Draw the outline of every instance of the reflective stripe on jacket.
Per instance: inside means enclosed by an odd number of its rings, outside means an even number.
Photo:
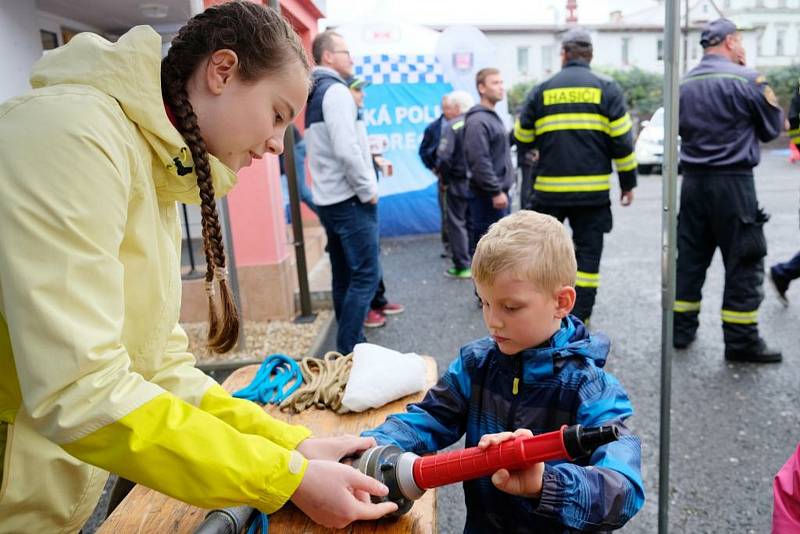
[[[0,105],[0,316],[0,418],[7,430],[0,501],[0,532],[77,532],[95,507],[109,470],[202,508],[246,503],[268,512],[276,510],[291,496],[303,477],[306,461],[293,449],[310,431],[274,420],[254,404],[233,398],[195,366],[186,335],[178,324],[181,295],[180,260],[181,234],[176,201],[199,203],[195,172],[179,175],[175,166],[194,167],[186,144],[165,114],[160,87],[161,38],[150,27],[137,27],[112,44],[93,34],[79,34],[65,47],[46,53],[34,68],[31,92]],[[215,191],[221,196],[235,183],[236,175],[210,156]]]
[[[613,160],[623,192],[636,187],[636,160],[633,147],[632,122],[626,108],[622,91],[613,80],[593,73],[587,63],[572,60],[558,73],[533,89],[523,105],[521,113],[515,124],[514,135],[516,142],[522,146],[535,145],[539,150],[537,177],[534,186],[534,201],[547,205],[563,206],[584,205],[602,205],[608,203]]]

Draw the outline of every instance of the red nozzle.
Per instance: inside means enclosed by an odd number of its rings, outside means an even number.
[[[516,438],[482,450],[477,447],[419,458],[413,463],[413,477],[417,486],[422,489],[428,489],[462,481],[469,480],[489,475],[500,469],[518,470],[535,463],[558,459],[571,459],[592,452],[596,447],[617,439],[618,435],[616,427],[603,427],[596,429],[584,429],[578,425],[569,427],[565,425],[559,430],[530,437]]]

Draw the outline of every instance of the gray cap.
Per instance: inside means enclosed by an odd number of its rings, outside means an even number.
[[[718,45],[724,40],[726,36],[737,32],[737,27],[733,22],[725,18],[720,18],[706,24],[701,34],[700,44],[704,48],[712,47]]]
[[[570,43],[574,43],[584,45],[592,45],[591,35],[588,31],[580,27],[574,27],[565,32],[562,38],[562,45]]]

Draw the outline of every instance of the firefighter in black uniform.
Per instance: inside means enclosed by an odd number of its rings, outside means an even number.
[[[555,217],[562,221],[568,219],[573,232],[578,268],[576,283],[577,300],[573,313],[586,322],[591,314],[600,280],[599,270],[604,235],[613,228],[609,194],[613,160],[616,166],[621,188],[621,204],[627,206],[633,201],[637,164],[633,150],[632,125],[620,87],[612,79],[593,73],[589,66],[593,53],[590,35],[584,29],[576,28],[567,32],[562,41],[562,70],[533,89],[526,99],[514,128],[514,138],[522,150],[535,145],[539,153],[537,176],[533,186],[532,209]]]
[[[797,252],[789,261],[773,265],[770,269],[770,280],[778,295],[779,299],[784,306],[788,306],[789,302],[786,293],[791,282],[796,279],[800,278],[800,252]],[[791,100],[788,114],[789,130],[788,132],[791,142],[800,150],[800,82],[797,87]]]
[[[781,352],[769,348],[758,334],[757,311],[763,298],[764,258],[767,252],[763,225],[769,217],[758,207],[752,170],[760,161],[759,141],[766,142],[778,137],[783,125],[783,115],[774,94],[763,76],[745,66],[745,52],[735,25],[727,19],[719,19],[706,25],[701,35],[704,57],[681,81],[679,112],[683,177],[678,225],[677,285],[674,312],[674,347],[685,348],[695,339],[701,302],[701,289],[715,249],[720,248],[726,272],[725,285],[721,314],[725,346],[725,358],[733,361],[776,362],[781,360]]]

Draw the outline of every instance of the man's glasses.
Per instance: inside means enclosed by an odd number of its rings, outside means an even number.
[[[350,51],[348,50],[333,50],[332,53],[337,54],[344,54],[348,57],[350,57]]]

